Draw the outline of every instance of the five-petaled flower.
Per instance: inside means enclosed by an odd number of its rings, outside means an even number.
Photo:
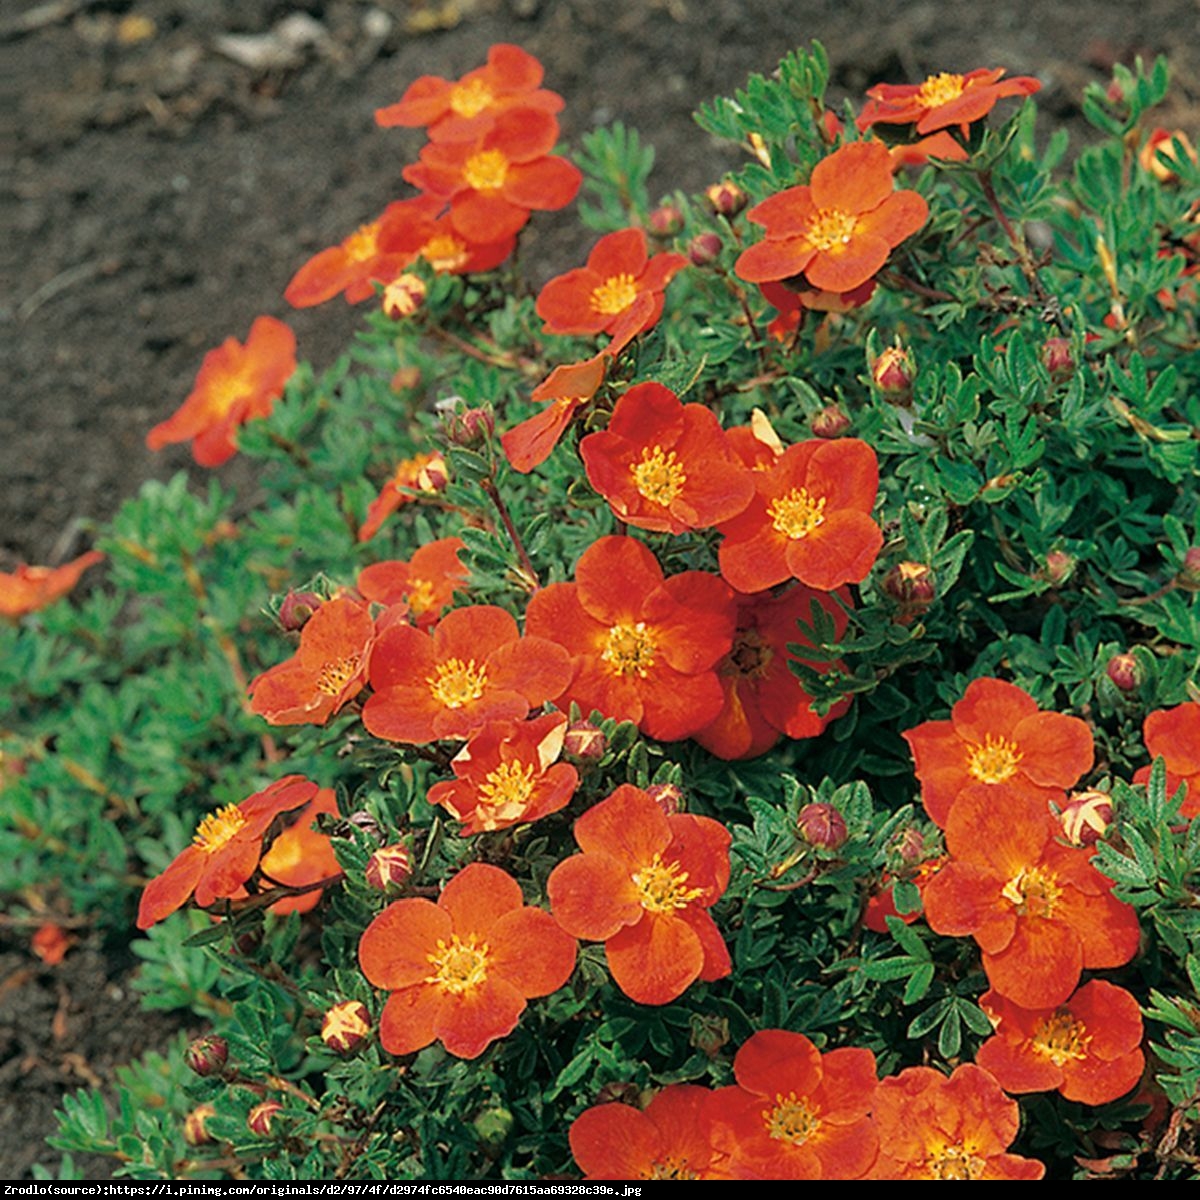
[[[383,911],[364,932],[359,947],[359,963],[369,982],[390,992],[378,1026],[383,1047],[394,1055],[411,1054],[439,1040],[450,1054],[469,1059],[478,1057],[491,1042],[513,1031],[530,998],[545,996],[563,986],[575,966],[576,944],[544,910],[525,905],[518,882],[497,867],[476,863],[464,868],[446,884],[436,904],[420,898],[398,900]]]
[[[1187,788],[1180,814],[1188,819],[1200,815],[1200,702],[1192,701],[1170,709],[1151,712],[1146,718],[1143,727],[1144,740],[1150,755],[1164,758],[1167,775],[1167,795],[1172,796],[1182,784]],[[1151,768],[1143,767],[1134,774],[1134,783],[1148,783]]]
[[[1040,90],[1040,81],[1024,75],[1003,80],[1005,69],[979,68],[964,75],[945,72],[927,77],[921,84],[909,85],[879,84],[867,89],[869,100],[857,120],[858,129],[864,130],[875,124],[915,124],[917,133],[923,135],[958,125],[963,136],[967,134],[969,125],[987,115],[999,99],[1014,96],[1026,96]]]
[[[583,853],[563,860],[551,873],[547,887],[555,919],[572,937],[604,941],[606,957],[614,980],[628,997],[643,1004],[665,1004],[677,998],[694,980],[714,981],[731,973],[730,957],[709,910],[728,886],[730,833],[718,821],[689,814],[666,815],[651,796],[626,783],[575,821],[574,835]]]
[[[0,617],[14,619],[41,610],[71,591],[88,568],[105,559],[100,551],[90,551],[77,558],[56,568],[20,564],[13,573],[0,573]]]
[[[409,561],[391,560],[373,564],[361,570],[357,583],[358,591],[367,601],[388,606],[402,605],[418,628],[426,628],[433,624],[450,604],[454,594],[467,580],[469,574],[458,557],[465,545],[461,538],[449,537],[436,540],[419,547]]]
[[[602,383],[611,357],[606,349],[590,359],[575,363],[558,365],[533,391],[531,399],[547,406],[502,435],[501,444],[511,466],[520,473],[528,473],[548,458],[578,409],[591,400]]]

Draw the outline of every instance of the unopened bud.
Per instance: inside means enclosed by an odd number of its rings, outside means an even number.
[[[875,386],[883,396],[897,403],[907,401],[911,396],[916,370],[911,353],[903,346],[897,344],[883,350],[871,366],[871,375]]]
[[[826,406],[809,418],[810,428],[815,437],[826,439],[834,439],[839,437],[849,429],[851,422],[849,417],[837,404]]]
[[[1113,818],[1113,810],[1110,796],[1097,790],[1072,794],[1060,815],[1060,819],[1064,833],[1068,841],[1077,846],[1092,846],[1102,838]]]
[[[804,806],[800,811],[797,818],[797,827],[800,837],[809,844],[820,849],[836,850],[846,842],[848,834],[847,826],[843,816],[834,805],[824,803],[811,803]]]
[[[716,1014],[693,1014],[690,1026],[690,1044],[711,1059],[715,1059],[730,1040],[730,1031],[728,1019]]]
[[[360,1001],[348,1000],[332,1006],[324,1014],[321,1030],[321,1038],[326,1045],[337,1054],[349,1055],[355,1052],[369,1035],[372,1027],[369,1011]]]
[[[252,1133],[262,1137],[269,1136],[274,1116],[283,1108],[282,1104],[275,1100],[264,1100],[252,1108],[247,1117],[247,1124]]]
[[[1075,373],[1076,365],[1072,344],[1069,339],[1062,337],[1051,337],[1044,343],[1041,353],[1041,361],[1053,382],[1060,384],[1069,381]]]
[[[369,812],[359,809],[346,818],[348,823],[358,829],[377,842],[382,841],[383,832],[377,820]]]
[[[688,244],[687,251],[689,259],[694,266],[699,267],[709,266],[719,258],[723,247],[722,239],[716,234],[709,231],[695,235]]]
[[[412,855],[405,845],[397,843],[376,850],[368,859],[365,869],[365,878],[368,885],[377,890],[384,891],[402,886],[412,875]]]
[[[228,1044],[225,1039],[217,1035],[206,1035],[192,1041],[185,1052],[185,1063],[193,1072],[202,1077],[208,1077],[218,1074],[224,1069],[228,1059]]]
[[[704,194],[715,214],[729,218],[734,217],[744,209],[748,201],[747,195],[741,188],[728,181],[706,187]]]
[[[656,208],[650,213],[647,223],[647,229],[651,236],[662,239],[669,238],[680,232],[684,222],[684,214],[677,204],[667,203]]]
[[[1056,587],[1065,583],[1071,578],[1077,565],[1077,559],[1072,555],[1062,550],[1052,550],[1047,554],[1039,575]]]
[[[923,861],[926,851],[925,837],[917,828],[909,827],[894,841],[894,848],[897,856],[901,862],[909,866],[914,866]]]
[[[323,602],[322,598],[314,592],[308,591],[297,592],[289,589],[279,609],[278,619],[283,629],[289,632],[299,632]]]
[[[670,783],[651,784],[645,792],[653,799],[666,816],[671,816],[684,810],[685,804],[684,792],[676,784]]]
[[[640,1087],[632,1082],[613,1081],[602,1085],[596,1096],[596,1104],[621,1103],[632,1106],[637,1106],[641,1095]]]
[[[406,272],[385,286],[382,296],[382,307],[386,316],[393,320],[399,320],[411,316],[424,302],[427,292],[425,283],[419,276]]]
[[[588,763],[598,761],[607,750],[607,739],[600,728],[588,720],[580,720],[569,725],[564,736],[563,754],[566,759],[579,763]]]
[[[207,1121],[216,1114],[215,1106],[209,1102],[198,1106],[191,1110],[185,1118],[183,1132],[184,1139],[187,1144],[194,1147],[212,1143],[215,1139],[210,1135],[207,1129]]]
[[[444,423],[447,439],[451,444],[465,448],[476,448],[486,443],[495,428],[495,416],[490,404],[476,407],[460,408],[445,417]]]
[[[1141,673],[1137,660],[1132,654],[1122,653],[1112,656],[1106,666],[1106,673],[1108,677],[1117,688],[1124,692],[1131,692],[1137,689],[1141,681],[1140,677]]]
[[[1176,578],[1177,585],[1189,591],[1200,590],[1200,546],[1193,546],[1186,551],[1181,569]]]
[[[892,599],[905,606],[927,606],[937,597],[933,572],[927,565],[910,561],[906,561],[895,565],[886,573],[881,585],[884,592]]]
[[[501,1106],[487,1108],[478,1113],[473,1122],[474,1130],[481,1143],[489,1147],[498,1147],[506,1141],[515,1123],[515,1118],[510,1110]]]

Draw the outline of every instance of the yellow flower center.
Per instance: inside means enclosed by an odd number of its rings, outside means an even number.
[[[858,219],[856,215],[837,208],[819,210],[813,219],[806,234],[807,241],[819,250],[827,252],[849,244],[856,229]]]
[[[374,222],[362,226],[345,240],[343,247],[345,255],[349,261],[355,263],[367,261],[375,256],[378,250],[378,234],[380,226],[378,222]]]
[[[451,709],[457,709],[472,701],[480,698],[487,684],[486,667],[477,665],[473,658],[465,663],[456,657],[437,664],[435,675],[426,678],[433,696],[442,705]]]
[[[1045,918],[1052,917],[1063,890],[1052,873],[1040,867],[1023,869],[1006,884],[1001,894],[1017,908],[1019,914]]]
[[[678,862],[663,865],[660,855],[656,854],[648,865],[633,875],[632,880],[638,892],[639,903],[648,912],[660,914],[683,908],[702,895],[702,889],[687,887],[688,873],[680,868]]]
[[[468,258],[466,244],[451,234],[447,233],[437,233],[420,248],[419,252],[436,272],[446,272],[455,270],[465,264]]]
[[[468,159],[463,168],[463,177],[468,186],[477,191],[485,192],[498,190],[502,187],[507,176],[509,165],[508,159],[501,151],[493,149],[477,152]]]
[[[407,601],[410,612],[418,616],[430,610],[435,604],[434,586],[428,581],[420,578],[410,581],[407,591]]]
[[[660,445],[656,445],[651,449],[643,449],[640,462],[631,464],[630,469],[638,493],[644,498],[659,505],[669,506],[679,495],[688,478],[674,451],[664,453]]]
[[[610,627],[605,647],[601,655],[602,661],[608,664],[611,672],[621,676],[635,674],[641,678],[646,678],[656,659],[656,641],[653,635],[646,627],[643,621],[632,625],[623,623]]]
[[[631,305],[639,292],[636,279],[627,272],[608,277],[601,285],[593,289],[590,302],[593,309],[602,314],[611,316],[621,313]]]
[[[1086,1031],[1086,1027],[1066,1009],[1060,1009],[1039,1023],[1030,1040],[1031,1047],[1034,1053],[1048,1059],[1057,1067],[1061,1067],[1069,1060],[1081,1061],[1087,1056],[1087,1048],[1092,1040]]]
[[[824,523],[825,497],[812,497],[804,487],[791,489],[787,494],[772,501],[767,510],[776,531],[793,540],[804,538]]]
[[[338,696],[357,673],[361,664],[361,658],[357,655],[345,657],[324,663],[316,676],[316,687],[321,693],[333,697]]]
[[[774,651],[757,630],[745,629],[737,632],[726,664],[722,670],[722,674],[735,674],[743,677],[758,678],[765,674],[774,656]]]
[[[793,1091],[786,1096],[778,1093],[774,1107],[763,1111],[763,1116],[770,1138],[788,1143],[798,1147],[804,1145],[820,1128],[821,1122],[806,1100],[798,1098]]]
[[[945,72],[929,76],[920,87],[918,98],[922,105],[928,108],[940,107],[958,98],[964,90],[964,79],[962,75]]]
[[[686,1158],[681,1160],[668,1156],[654,1162],[640,1173],[640,1177],[646,1179],[673,1180],[692,1180],[699,1179],[700,1175],[688,1167]]]
[[[968,773],[983,783],[997,783],[1005,781],[1014,775],[1023,756],[1014,742],[988,734],[983,745],[973,747],[968,754]]]
[[[467,118],[474,117],[491,105],[494,100],[494,93],[481,77],[458,83],[452,88],[450,96],[450,107],[456,115]]]
[[[247,819],[237,804],[230,804],[202,818],[196,830],[193,840],[194,844],[210,855],[225,846],[247,823]]]
[[[478,943],[472,936],[465,940],[452,933],[449,944],[438,939],[436,952],[427,956],[434,972],[423,981],[440,986],[443,990],[455,995],[471,991],[486,980],[490,949],[486,942]]]
[[[253,393],[253,388],[241,374],[230,374],[213,379],[206,391],[206,400],[209,411],[223,415],[229,412],[241,401]],[[49,572],[47,571],[35,578],[44,578]],[[30,578],[34,577],[30,571]]]
[[[477,808],[483,829],[494,829],[498,821],[520,817],[525,812],[534,787],[535,765],[511,761],[503,763],[488,774],[479,789],[479,802]]]
[[[972,1147],[964,1145],[944,1145],[941,1149],[932,1153],[925,1163],[926,1170],[933,1179],[944,1180],[972,1180],[981,1178],[986,1165],[986,1161],[974,1153]]]

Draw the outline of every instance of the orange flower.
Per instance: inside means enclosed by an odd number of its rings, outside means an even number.
[[[806,1036],[773,1028],[755,1033],[739,1050],[733,1063],[737,1084],[713,1093],[714,1143],[729,1154],[732,1176],[744,1179],[856,1179],[864,1176],[876,1158],[877,1140],[870,1115],[877,1084],[875,1058],[869,1049],[843,1048],[821,1054]]]
[[[719,550],[720,573],[738,592],[755,593],[794,578],[817,590],[828,591],[866,578],[883,542],[879,528],[870,516],[878,488],[878,463],[872,447],[857,439],[844,438],[831,441],[816,439],[790,446],[768,469],[754,476],[757,493],[744,512],[720,526],[725,538]]]
[[[0,573],[0,616],[13,620],[46,607],[71,591],[87,569],[104,559],[104,555],[97,551],[91,551],[57,568],[20,564],[12,574]]]
[[[464,868],[446,884],[436,904],[424,899],[404,899],[391,904],[367,928],[359,945],[359,962],[369,982],[390,992],[380,1020],[381,1045],[393,1055],[407,1055],[440,1040],[447,1051],[460,1058],[476,1059],[491,1042],[512,1032],[529,999],[553,993],[566,982],[575,965],[576,945],[545,911],[524,905],[520,885],[510,876],[495,866],[476,863]]]
[[[980,68],[965,75],[944,72],[930,76],[920,85],[900,85],[878,84],[866,91],[870,99],[857,120],[859,131],[864,130],[875,124],[915,124],[917,132],[923,135],[958,124],[963,137],[967,135],[969,125],[987,115],[999,100],[1006,97],[1031,95],[1041,89],[1041,82],[1031,77],[1018,77],[1002,80],[1005,70]]]
[[[527,630],[563,645],[572,657],[574,676],[559,703],[577,702],[585,714],[597,709],[614,719],[635,721],[649,736],[668,741],[684,738],[710,723],[722,708],[723,693],[714,668],[731,647],[735,616],[731,592],[717,577],[692,570],[666,579],[650,550],[634,538],[614,536],[599,539],[581,557],[576,568],[576,582],[550,585],[534,595],[527,608]]]
[[[730,834],[718,821],[681,813],[667,816],[647,793],[626,783],[575,821],[574,835],[583,853],[564,860],[550,873],[547,888],[555,920],[574,937],[604,941],[606,957],[614,980],[627,997],[644,1004],[666,1004],[680,996],[694,980],[714,981],[731,973],[729,954],[709,911],[728,886]]]
[[[357,580],[358,590],[367,601],[389,606],[402,604],[418,628],[426,628],[433,624],[450,604],[454,593],[470,576],[458,557],[465,548],[465,543],[458,536],[435,540],[420,547],[408,562],[400,560],[376,563],[363,569]]]
[[[728,1178],[720,1165],[722,1156],[711,1145],[710,1090],[696,1085],[673,1084],[657,1092],[643,1111],[623,1103],[607,1103],[588,1108],[574,1121],[568,1134],[573,1156],[588,1180],[664,1179],[668,1180]]]
[[[302,887],[338,877],[342,872],[333,851],[330,837],[315,830],[313,824],[319,814],[324,813],[336,816],[338,812],[335,791],[329,788],[322,788],[296,816],[292,824],[279,834],[261,860],[260,869],[264,876],[263,886],[268,892],[273,882],[288,887]],[[292,912],[305,913],[317,906],[323,893],[319,888],[301,895],[284,897],[269,907],[272,912],[281,916]]]
[[[1167,793],[1172,796],[1182,784],[1188,786],[1181,810],[1181,816],[1189,819],[1200,814],[1200,702],[1189,702],[1171,709],[1152,712],[1146,717],[1143,728],[1145,744],[1153,758],[1164,758],[1167,770]],[[1143,784],[1149,781],[1150,767],[1143,767],[1135,773],[1133,782]]]
[[[439,451],[418,454],[399,463],[391,479],[385,484],[378,497],[370,504],[365,520],[358,533],[358,541],[367,541],[381,528],[384,521],[393,513],[413,500],[416,493],[433,494],[445,488],[448,478],[446,463]]]
[[[295,336],[285,324],[270,316],[259,316],[254,322],[244,346],[232,337],[205,356],[192,391],[175,414],[149,431],[146,441],[152,451],[169,444],[193,440],[193,458],[200,466],[217,467],[236,453],[236,429],[247,421],[268,416],[297,365]]]
[[[443,198],[420,195],[411,199],[390,205],[381,219],[379,237],[380,246],[389,253],[412,261],[421,256],[436,273],[459,274],[478,273],[494,269],[510,255],[515,245],[515,236],[509,236],[480,243],[468,240],[454,230]]]
[[[915,922],[923,913],[919,910],[901,914],[896,907],[894,893],[894,876],[886,870],[881,877],[879,889],[872,892],[868,897],[863,916],[863,923],[867,929],[886,935],[889,931],[887,917],[897,917],[907,925]],[[922,898],[927,884],[948,860],[947,856],[939,855],[918,864],[912,875],[912,880]]]
[[[323,603],[304,625],[296,654],[258,676],[250,685],[251,709],[273,725],[310,724],[322,725],[359,693],[366,681],[368,655],[375,637],[375,625],[365,605],[349,598],[339,597]]]
[[[364,724],[375,737],[417,745],[445,738],[468,738],[490,720],[523,719],[531,709],[558,698],[570,679],[570,659],[562,647],[539,637],[521,637],[515,619],[499,607],[483,605],[454,609],[428,634],[407,625],[391,625],[381,633],[371,656],[370,679],[375,692],[363,709]]]
[[[808,311],[831,313],[844,313],[866,304],[874,293],[877,282],[872,278],[851,291],[840,293],[815,290],[795,290],[778,281],[768,281],[759,285],[762,295],[777,311],[777,316],[767,325],[767,333],[776,340],[784,341],[801,327],[804,313]]]
[[[1045,802],[1058,801],[1094,764],[1091,732],[1083,720],[1063,714],[1040,711],[1032,697],[1014,684],[994,679],[973,680],[960,701],[954,705],[949,720],[926,722],[903,734],[912,752],[926,810],[937,825],[944,828],[956,796],[967,786],[1007,784],[1037,793]]]
[[[579,445],[589,482],[609,503],[618,518],[637,528],[675,533],[710,527],[743,511],[754,493],[753,479],[727,441],[715,415],[702,404],[683,405],[673,391],[660,384],[651,382],[634,386],[618,399],[607,429],[586,436]]]
[[[1145,1059],[1140,1049],[1143,1027],[1139,1005],[1130,993],[1105,981],[1093,980],[1081,987],[1059,1008],[1024,1010],[993,991],[985,994],[980,1003],[996,1027],[996,1034],[981,1046],[976,1057],[977,1064],[990,1072],[1007,1092],[1017,1094],[1057,1089],[1066,1099],[1092,1105],[1105,1104],[1128,1093],[1141,1078]]]
[[[146,885],[139,906],[137,927],[143,930],[178,910],[193,893],[198,906],[205,909],[219,899],[233,897],[259,866],[263,837],[278,814],[307,804],[317,794],[318,786],[299,775],[289,775],[237,804],[230,804],[206,816],[198,826],[191,845],[187,846],[160,875]]]
[[[462,833],[469,834],[507,828],[515,824],[531,822],[566,807],[579,783],[575,767],[557,761],[562,750],[568,720],[562,713],[553,713],[528,721],[489,721],[450,763],[457,779],[436,784],[427,793],[428,803],[441,806],[462,823]]]
[[[967,150],[950,134],[944,130],[940,130],[911,144],[901,144],[890,147],[889,154],[893,172],[904,166],[922,166],[928,163],[931,158],[954,162],[966,161],[969,157]]]
[[[606,349],[587,361],[557,366],[546,379],[534,389],[531,399],[548,406],[501,436],[501,442],[506,456],[514,469],[526,474],[548,458],[570,422],[576,410],[592,399],[603,381],[610,356]]]
[[[920,228],[928,216],[928,203],[915,191],[894,191],[889,153],[883,143],[873,140],[848,144],[816,164],[809,185],[790,188],[763,201],[748,212],[748,219],[766,227],[765,239],[742,252],[734,266],[737,276],[750,282],[759,283],[803,275],[810,289],[845,294],[868,282],[885,263],[892,249]]]
[[[876,1091],[874,1116],[881,1150],[871,1177],[878,1179],[1042,1179],[1046,1168],[1040,1162],[1006,1153],[1019,1128],[1019,1109],[988,1072],[971,1063],[960,1065],[949,1078],[929,1067],[913,1067],[880,1081]]]
[[[539,61],[516,45],[500,43],[489,48],[487,65],[471,71],[454,83],[437,76],[422,76],[412,83],[398,103],[376,110],[376,122],[382,127],[428,127],[428,137],[434,141],[460,141],[472,139],[490,128],[498,114],[514,106],[538,108],[552,114],[561,110],[564,101],[557,94],[539,87],[544,73]]]
[[[1163,127],[1155,127],[1138,154],[1139,165],[1162,183],[1177,183],[1180,177],[1170,164],[1181,161],[1177,145],[1195,168],[1198,161],[1196,151],[1186,133],[1181,129],[1169,130]]]
[[[68,935],[61,925],[51,919],[40,924],[30,939],[30,946],[36,956],[48,966],[55,966],[62,962],[74,939]]]

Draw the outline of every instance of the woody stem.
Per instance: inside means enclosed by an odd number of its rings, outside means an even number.
[[[531,592],[537,591],[540,585],[536,570],[528,553],[520,537],[510,514],[500,494],[494,476],[489,476],[481,482],[481,486],[492,502],[516,551]]]

